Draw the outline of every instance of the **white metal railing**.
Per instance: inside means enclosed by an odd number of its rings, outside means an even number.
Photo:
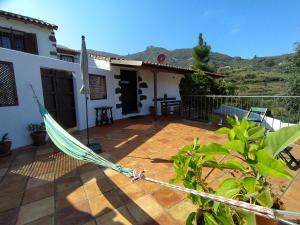
[[[182,116],[187,119],[201,121],[210,121],[211,116],[214,114],[221,116],[224,120],[227,115],[231,116],[236,115],[240,118],[249,111],[250,107],[259,107],[268,108],[267,114],[263,122],[265,126],[270,129],[274,130],[300,122],[300,96],[237,96],[215,95],[186,95],[181,97],[182,101]]]

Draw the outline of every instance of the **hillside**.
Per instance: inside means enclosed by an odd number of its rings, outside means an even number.
[[[240,57],[232,57],[222,53],[212,52],[210,56],[210,63],[215,69],[217,71],[226,75],[226,80],[232,82],[237,88],[239,95],[279,95],[284,93],[285,81],[287,77],[286,69],[287,65],[287,59],[293,54],[279,55],[281,56],[259,57],[254,57],[251,59],[244,59]],[[136,60],[143,60],[152,62],[156,62],[156,59],[159,54],[166,54],[166,63],[178,66],[189,67],[192,65],[192,55],[193,49],[189,48],[170,50],[158,47],[150,46],[143,51],[123,56],[105,52],[97,52],[98,54],[115,57],[119,57]]]

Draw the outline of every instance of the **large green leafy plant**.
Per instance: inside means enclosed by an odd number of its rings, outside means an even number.
[[[176,171],[176,177],[170,181],[176,183],[181,182],[185,187],[218,195],[267,207],[273,207],[273,201],[270,184],[268,178],[274,176],[290,179],[293,177],[286,171],[284,162],[276,157],[281,151],[300,137],[300,125],[296,125],[281,129],[275,132],[267,134],[265,128],[247,120],[245,116],[240,122],[237,117],[231,118],[229,116],[228,121],[233,128],[224,127],[215,132],[218,134],[226,134],[228,137],[228,142],[224,144],[213,143],[201,145],[199,139],[195,139],[193,143],[182,148],[173,158],[173,164]],[[187,219],[187,224],[198,224],[215,225],[219,224],[230,225],[238,225],[243,224],[252,225],[256,224],[255,215],[235,208],[230,208],[225,204],[216,202],[190,193],[187,197],[198,207],[198,211],[191,213]],[[220,182],[218,188],[214,189],[209,186],[208,179],[213,170],[222,170],[232,175]]]

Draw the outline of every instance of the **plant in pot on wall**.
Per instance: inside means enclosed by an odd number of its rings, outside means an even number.
[[[8,133],[5,133],[2,137],[0,141],[0,157],[3,157],[8,155],[11,154],[11,146],[12,142],[9,140]]]
[[[31,136],[33,141],[33,145],[37,146],[44,145],[46,142],[46,131],[44,123],[39,123],[41,124],[29,124],[28,127],[29,132],[31,132]]]
[[[280,207],[282,204],[271,189],[270,178],[275,176],[290,179],[293,177],[286,171],[284,162],[276,157],[278,153],[298,139],[300,136],[300,125],[283,128],[275,132],[267,134],[265,128],[247,120],[245,116],[240,123],[237,117],[227,119],[230,124],[232,128],[221,127],[216,133],[221,134],[226,134],[228,137],[228,143],[222,144],[212,143],[201,145],[199,139],[195,139],[193,143],[182,148],[173,158],[173,163],[176,173],[176,177],[169,182],[174,183],[182,182],[185,187],[237,200],[259,205],[265,207]],[[257,217],[253,214],[236,208],[232,208],[222,203],[215,202],[206,198],[190,194],[187,196],[198,208],[197,212],[192,212],[187,219],[186,224],[209,225],[216,225],[220,224],[231,225],[255,225],[256,223],[265,225],[270,224],[278,224],[274,221],[263,218]],[[222,170],[227,174],[216,189],[209,186],[208,179],[214,170]],[[210,172],[204,174],[208,167]]]
[[[211,125],[215,128],[219,127],[220,121],[221,120],[220,116],[213,114],[210,119],[211,119]]]

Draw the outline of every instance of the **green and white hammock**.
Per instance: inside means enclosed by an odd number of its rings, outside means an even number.
[[[98,155],[71,135],[60,126],[51,116],[37,98],[36,98],[39,108],[40,114],[42,115],[48,136],[57,147],[66,154],[76,159],[94,163],[101,166],[114,170],[126,176],[130,177],[134,177],[134,172],[132,169],[123,167],[119,164],[115,164]]]
[[[93,163],[104,167],[109,168],[130,178],[134,180],[139,180],[141,179],[158,184],[159,185],[170,188],[180,191],[197,195],[219,202],[226,204],[230,206],[239,208],[243,210],[257,214],[268,218],[282,221],[288,224],[295,224],[293,223],[275,216],[275,213],[282,214],[286,214],[296,216],[300,216],[300,213],[295,212],[291,212],[273,209],[268,208],[232,199],[227,198],[204,192],[201,192],[194,190],[163,182],[152,178],[146,177],[143,173],[137,172],[130,168],[123,167],[122,165],[113,163],[109,161],[95,153],[90,149],[72,136],[59,125],[51,116],[43,105],[39,101],[36,95],[32,86],[31,87],[33,92],[39,108],[39,110],[44,122],[48,136],[57,147],[66,154],[76,159],[85,161]]]

